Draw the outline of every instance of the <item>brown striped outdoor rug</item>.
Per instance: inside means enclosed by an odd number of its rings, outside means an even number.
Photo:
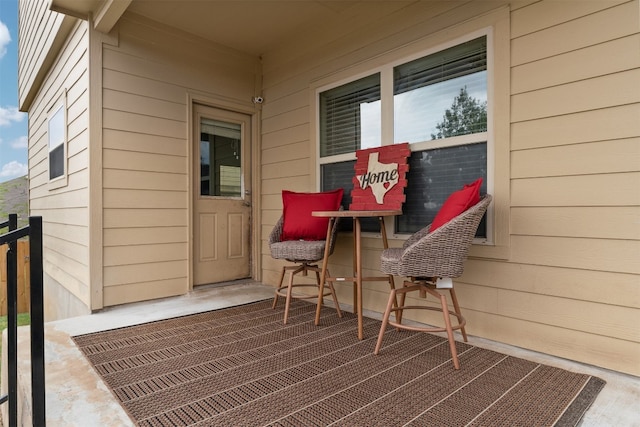
[[[575,426],[605,384],[601,379],[547,366],[458,342],[461,370],[453,370],[447,341],[439,336],[388,329],[379,356],[373,352],[381,321],[365,318],[365,340],[358,341],[356,331],[356,317],[348,312],[340,320],[332,308],[324,308],[321,326],[314,326],[315,305],[300,301],[293,302],[288,325],[283,325],[282,305],[272,311],[271,300],[76,337],[75,341],[137,425],[145,426],[456,426],[460,425],[495,426]]]

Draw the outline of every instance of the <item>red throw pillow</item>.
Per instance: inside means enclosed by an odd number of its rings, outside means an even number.
[[[455,192],[450,195],[434,218],[431,224],[430,232],[434,231],[479,202],[480,200],[480,189],[483,179],[480,178],[470,184],[466,184],[462,189]]]
[[[282,191],[284,223],[281,241],[292,240],[325,240],[329,218],[313,217],[310,212],[317,211],[334,211],[339,210],[343,195],[343,189],[316,193],[300,193],[284,190]]]

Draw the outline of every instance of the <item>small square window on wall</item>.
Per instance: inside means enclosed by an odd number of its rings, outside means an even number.
[[[66,176],[66,142],[67,138],[66,123],[66,109],[64,100],[66,96],[62,96],[60,101],[55,104],[51,109],[47,117],[48,123],[48,152],[49,180],[52,181],[60,180]]]

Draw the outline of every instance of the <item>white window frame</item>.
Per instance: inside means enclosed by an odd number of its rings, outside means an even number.
[[[47,162],[47,175],[49,183],[49,190],[63,187],[67,185],[68,181],[68,135],[66,99],[66,90],[57,100],[50,109],[47,114],[47,145],[48,149]],[[51,152],[62,145],[62,175],[51,178]],[[54,133],[52,126],[59,128],[58,132]],[[52,137],[58,137],[56,141],[52,141]],[[62,123],[56,123],[59,119]]]
[[[393,79],[394,67],[482,36],[487,36],[487,132],[435,140],[423,141],[411,144],[411,151],[417,151],[482,142],[487,142],[487,192],[495,197],[487,212],[487,239],[476,239],[470,254],[489,258],[508,259],[510,255],[509,240],[509,138],[510,64],[509,13],[507,9],[502,8],[459,27],[458,38],[441,33],[433,37],[436,43],[424,40],[424,44],[431,44],[425,49],[414,49],[413,53],[406,54],[406,48],[399,49],[404,55],[393,52],[388,53],[389,60],[381,65],[381,57],[376,58],[376,66],[367,67],[366,62],[352,69],[338,72],[317,82],[313,89],[313,119],[316,125],[313,137],[316,164],[315,186],[320,189],[322,165],[356,159],[355,152],[320,158],[320,120],[319,97],[320,93],[376,73],[381,74],[381,119],[382,145],[394,144]],[[407,234],[394,234],[393,239],[407,239]],[[386,229],[393,230],[393,223],[389,222]],[[415,47],[423,44],[416,42]],[[455,33],[449,28],[448,33]]]

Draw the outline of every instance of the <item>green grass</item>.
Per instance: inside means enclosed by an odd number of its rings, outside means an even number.
[[[30,325],[30,314],[28,313],[20,313],[22,314],[18,314],[17,319],[18,326],[29,325]],[[8,320],[6,315],[4,316],[0,316],[0,334],[7,328],[8,324]],[[0,342],[0,353],[1,355],[2,344],[1,339]]]
[[[30,323],[30,314],[28,313],[20,313],[22,314],[18,314],[17,320],[18,326],[29,325]],[[0,316],[0,334],[7,328],[8,322],[7,316]],[[1,355],[2,347],[2,342],[0,338],[0,353]]]
[[[29,325],[30,323],[30,317],[29,313],[20,313],[22,314],[18,314],[17,323],[18,321],[18,326]],[[0,316],[0,332],[5,331],[3,330],[7,328],[8,322],[7,316]]]

